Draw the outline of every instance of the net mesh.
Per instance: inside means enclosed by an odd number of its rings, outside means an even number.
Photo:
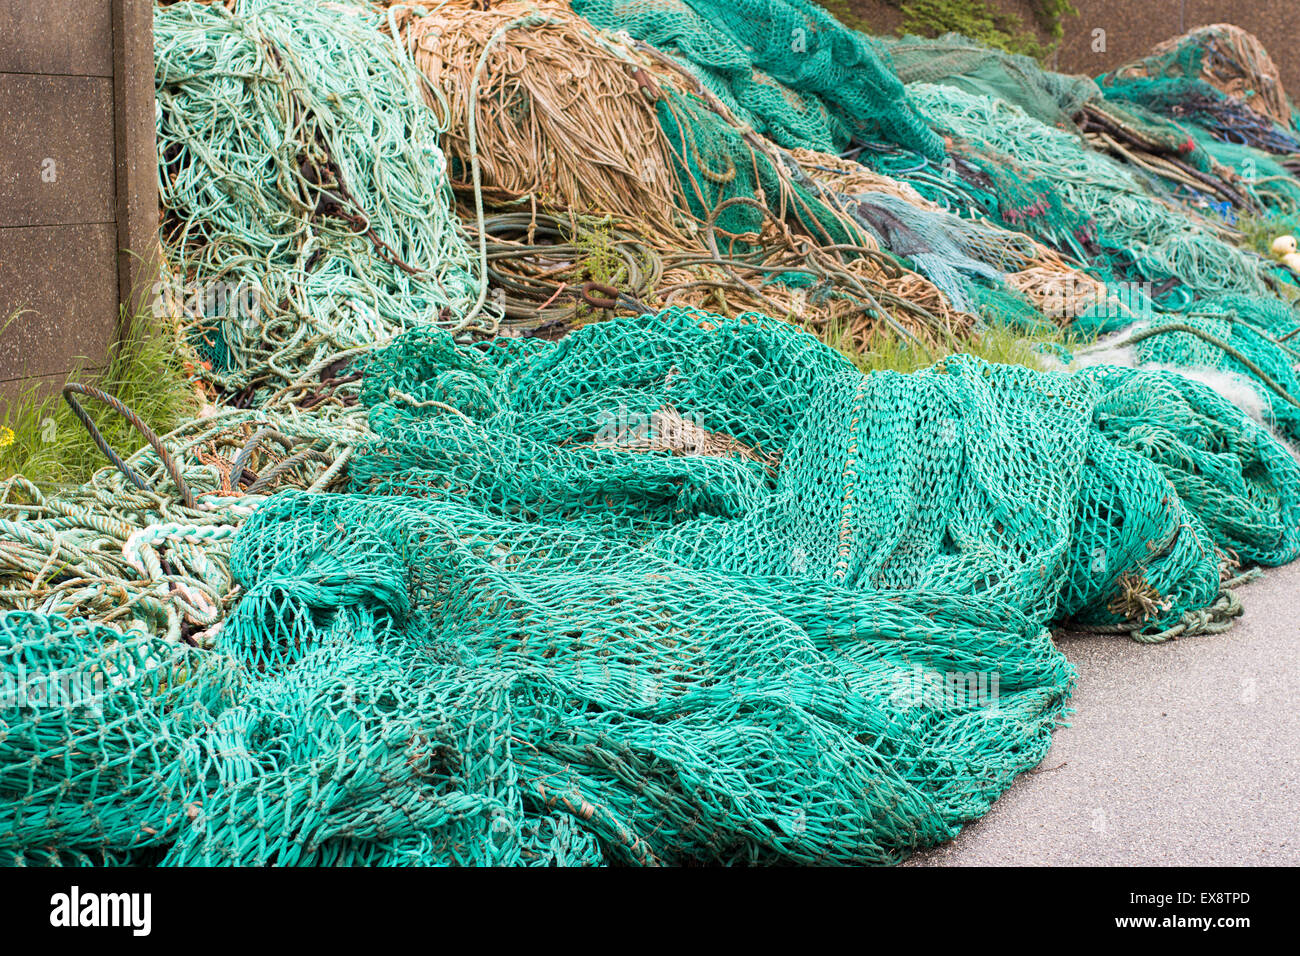
[[[245,0],[236,5],[179,4],[158,10],[160,158],[169,248],[194,276],[257,284],[272,314],[257,330],[227,312],[201,316],[190,328],[216,382],[250,401],[281,381],[284,414],[189,432],[184,459],[200,499],[178,516],[161,490],[128,522],[123,485],[16,506],[4,523],[5,591],[26,609],[0,611],[0,863],[426,865],[430,864],[885,863],[952,837],[1045,755],[1076,675],[1049,635],[1052,626],[1125,633],[1147,642],[1224,629],[1241,609],[1230,589],[1241,565],[1279,565],[1300,555],[1300,463],[1281,440],[1192,374],[1217,373],[1247,385],[1267,423],[1300,438],[1295,316],[1260,260],[1148,189],[1152,180],[1089,148],[1073,121],[1128,125],[1147,146],[1205,174],[1252,162],[1264,175],[1245,188],[1270,209],[1293,201],[1284,163],[1264,155],[1287,144],[1289,117],[1265,89],[1263,61],[1229,76],[1223,47],[1177,45],[1179,67],[1093,85],[949,38],[882,45],[842,27],[806,0],[578,0],[579,13],[663,49],[702,85],[662,81],[677,68],[590,31],[561,9],[498,9],[455,38],[440,31],[477,10]],[[683,306],[585,326],[556,341],[511,335],[471,345],[456,333],[493,328],[482,273],[453,218],[441,123],[462,174],[478,153],[460,127],[479,116],[488,142],[601,142],[559,108],[537,126],[519,122],[562,67],[600,49],[608,88],[636,121],[606,179],[562,182],[573,162],[524,170],[495,155],[480,171],[496,201],[588,202],[631,213],[646,194],[683,204],[654,211],[720,261],[719,236],[761,246],[777,228],[811,256],[853,239],[857,265],[893,269],[884,250],[928,277],[890,275],[991,323],[1040,328],[1049,296],[1108,301],[1119,278],[1155,284],[1122,317],[1141,370],[1102,365],[1049,373],[955,354],[914,374],[864,373],[808,333],[757,312],[723,316]],[[824,296],[854,273],[811,268],[761,264],[762,284]],[[493,54],[492,110],[439,98],[477,80]],[[406,330],[355,367],[334,364]],[[521,56],[544,35],[559,61]],[[322,372],[321,395],[301,391],[309,369]],[[832,154],[851,145],[875,173]],[[635,161],[649,152],[656,177],[639,179]],[[1075,328],[1110,319],[1070,309]]]
[[[339,351],[385,341],[401,330],[425,325],[490,330],[496,326],[491,310],[476,310],[484,279],[454,215],[437,117],[423,106],[419,75],[393,45],[379,42],[377,11],[356,3],[303,3],[290,0],[243,0],[235,14],[218,4],[181,3],[157,8],[154,22],[162,240],[169,259],[183,267],[188,289],[221,289],[186,317],[190,338],[205,364],[205,377],[231,391],[282,385]]]
[[[1045,70],[1038,61],[1028,56],[1010,53],[981,45],[957,34],[949,34],[934,40],[913,36],[887,41],[890,65],[903,84],[922,83],[950,85],[970,93],[990,96],[1010,102],[1042,122],[1065,128],[1073,128],[1075,117],[1085,105],[1102,97],[1097,85],[1091,78]]]
[[[1208,388],[1177,375],[1110,368],[1051,374],[956,355],[918,374],[863,374],[807,333],[755,314],[732,318],[681,309],[587,326],[557,342],[506,338],[472,348],[434,331],[407,333],[372,359],[363,388],[374,437],[357,455],[350,494],[278,493],[238,530],[230,567],[244,594],[208,651],[57,616],[12,611],[0,618],[0,666],[11,690],[79,666],[104,678],[92,699],[46,696],[0,736],[0,849],[10,861],[276,864],[889,862],[950,837],[1044,755],[1075,676],[1044,625],[1065,619],[1143,631],[1211,629],[1223,612],[1219,573],[1225,550],[1268,564],[1296,557],[1300,467],[1269,434]]]
[[[929,157],[941,160],[944,146],[909,102],[902,85],[882,57],[881,46],[872,38],[847,28],[810,0],[575,0],[574,10],[600,28],[625,32],[687,62],[702,82],[743,120],[784,147],[839,152],[856,136],[896,141]]]

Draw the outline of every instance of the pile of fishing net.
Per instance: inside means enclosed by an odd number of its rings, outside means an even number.
[[[629,50],[619,48],[561,3],[506,2],[483,11],[468,1],[421,6],[402,3],[391,7],[395,32],[428,80],[424,95],[447,131],[442,145],[450,160],[453,185],[459,190],[473,190],[476,176],[485,201],[522,201],[549,210],[610,213],[660,235],[679,236],[683,227],[675,214],[684,205],[651,97],[652,80],[638,69]]]
[[[1220,140],[1253,146],[1275,153],[1300,152],[1300,137],[1295,128],[1293,107],[1285,91],[1275,64],[1257,38],[1230,23],[1204,26],[1155,47],[1148,56],[1100,77],[1101,88],[1108,99],[1137,103],[1163,115],[1189,119],[1212,132]]]
[[[160,6],[156,19],[163,242],[184,283],[226,288],[182,317],[221,405],[75,489],[50,492],[13,477],[0,489],[0,863],[264,864],[885,863],[952,837],[1045,754],[1075,677],[1048,628],[1124,633],[1147,643],[1226,629],[1238,613],[1238,571],[1300,556],[1300,463],[1272,433],[1221,394],[1244,388],[1256,417],[1300,439],[1295,317],[1279,275],[1194,204],[1202,194],[1238,209],[1290,209],[1285,95],[1236,101],[1270,74],[1247,37],[1195,34],[1197,99],[1171,100],[1052,73],[954,37],[883,44],[844,28],[808,0],[598,0],[410,5],[339,0],[235,0]],[[954,354],[915,374],[864,373],[802,328],[892,336],[937,354],[994,325],[1039,330],[1057,323],[1077,335],[1128,326],[1080,355],[1078,370],[1043,372]]]
[[[18,693],[47,695],[41,711],[15,710],[0,741],[0,853],[10,862],[429,864],[887,862],[951,837],[1045,754],[1074,676],[1044,626],[1064,618],[1161,637],[1221,628],[1237,609],[1220,585],[1221,555],[1271,564],[1296,557],[1300,467],[1274,439],[1209,389],[1174,374],[1112,369],[1047,374],[955,356],[920,374],[862,374],[810,335],[777,320],[676,311],[585,326],[557,343],[505,338],[477,347],[457,346],[445,332],[409,333],[375,356],[362,387],[375,437],[353,459],[351,494],[282,493],[262,504],[236,535],[230,568],[243,596],[206,652],[144,634],[24,611],[0,615],[0,670]]]
[[[389,9],[392,29],[427,79],[426,95],[432,108],[444,116],[454,184],[474,203],[566,214],[608,214],[665,248],[700,244],[694,235],[710,224],[731,237],[758,233],[791,191],[760,144],[689,93],[698,83],[690,73],[676,73],[674,61],[655,58],[601,32],[564,5],[510,0],[483,12],[469,0],[427,5],[395,4]],[[850,237],[826,210],[794,210],[791,219],[804,215],[807,230],[831,230],[835,241]],[[734,195],[753,204],[717,211],[719,203]]]
[[[1101,98],[1096,82],[1087,76],[1063,74],[1047,70],[1035,59],[985,46],[956,33],[932,39],[910,36],[885,41],[891,68],[905,85],[920,83],[950,85],[969,93],[1002,99],[1019,107],[1034,118],[1053,126],[1071,129],[1083,108]]]
[[[928,349],[949,350],[981,321],[1041,329],[1041,300],[1058,289],[1096,285],[1044,247],[1005,230],[962,222],[934,209],[884,175],[863,189],[867,168],[841,177],[845,163],[835,155],[800,149],[788,152],[757,135],[686,66],[643,43],[628,44],[599,32],[565,7],[512,2],[481,12],[467,3],[392,7],[391,25],[430,81],[429,102],[447,115],[453,172],[462,191],[479,184],[474,215],[485,238],[488,272],[511,333],[554,335],[603,311],[625,308],[642,312],[684,303],[733,315],[751,309],[782,316],[823,332],[846,329],[860,345],[884,332]],[[590,81],[573,82],[577,61]],[[611,125],[622,131],[611,141],[600,132]],[[663,175],[675,180],[665,196]]]
[[[126,457],[122,469],[105,468],[79,488],[41,488],[17,475],[0,481],[0,606],[52,613],[165,636],[168,640],[204,646],[237,599],[229,567],[229,548],[237,528],[269,494],[288,488],[331,490],[340,486],[351,451],[365,433],[363,409],[344,408],[333,398],[303,408],[287,403],[265,410],[213,409]]]
[[[1192,136],[1212,159],[1237,192],[1250,197],[1251,203],[1237,203],[1246,210],[1261,212],[1275,221],[1285,222],[1292,220],[1300,211],[1300,183],[1293,171],[1280,157],[1252,146],[1222,141],[1194,124],[1187,124]],[[1284,232],[1295,227],[1289,225],[1279,231]]]
[[[922,196],[905,182],[881,175],[856,162],[806,151],[793,151],[792,156],[832,203],[850,216],[879,243],[928,277],[955,306],[979,313],[990,324],[1006,326],[1046,324],[1102,310],[1119,310],[1124,306],[1103,283],[1065,261],[1059,253],[1028,236],[978,219],[964,219]]]
[[[1235,292],[1262,294],[1267,288],[1261,272],[1266,266],[1258,258],[1225,241],[1151,195],[1132,174],[1109,157],[1090,150],[1075,137],[1036,120],[1008,102],[943,86],[915,84],[908,91],[939,126],[990,154],[1009,157],[1011,172],[1037,188],[1054,192],[1054,201],[1088,223],[1106,258],[1096,264],[1118,271],[1110,261],[1122,256],[1133,259],[1135,276],[1154,283],[1171,278],[1202,293]],[[1050,215],[1017,215],[1017,208],[1000,209],[1000,217],[1052,244],[1061,245],[1061,235],[1068,223],[1055,222]]]
[[[785,148],[807,148],[825,152],[840,152],[854,137],[884,139],[942,160],[943,146],[908,100],[902,85],[884,60],[877,40],[847,28],[811,0],[591,0],[574,0],[573,10],[596,26],[612,32],[624,31],[683,62],[743,122]]]
[[[1184,131],[1186,154],[1208,157],[1210,166],[1198,161],[1197,167],[1213,176],[1195,176],[1184,184],[1189,192],[1217,193],[1240,209],[1286,217],[1296,215],[1300,189],[1293,175],[1296,170],[1294,155],[1300,148],[1300,136],[1295,127],[1293,107],[1274,64],[1257,37],[1226,23],[1198,28],[1155,47],[1149,55],[1101,77],[1103,99],[1088,108],[1112,116],[1125,114],[1141,118],[1123,131],[1129,139],[1135,127],[1148,129],[1162,121]]]
[[[904,84],[927,83],[953,87],[974,95],[983,95],[1012,104],[1042,123],[1073,132],[1086,132],[1090,146],[1125,162],[1157,192],[1193,204],[1204,195],[1242,209],[1252,209],[1252,198],[1218,157],[1187,127],[1134,103],[1106,99],[1095,81],[1088,77],[1052,72],[1030,57],[989,48],[955,34],[933,39],[909,37],[889,42],[890,62]]]
[[[1197,28],[1155,46],[1147,56],[1113,71],[1107,78],[1116,82],[1140,79],[1173,79],[1188,82],[1198,81],[1207,84],[1226,96],[1235,98],[1255,112],[1284,127],[1293,125],[1294,112],[1276,65],[1258,38],[1234,24],[1218,23]]]
[[[1096,361],[1166,368],[1213,384],[1259,421],[1265,422],[1294,443],[1300,436],[1300,376],[1295,368],[1300,357],[1290,343],[1300,326],[1300,319],[1291,306],[1277,300],[1246,296],[1225,296],[1184,314],[1152,314],[1120,332],[1076,352],[1078,362]]]
[[[158,155],[163,217],[161,234],[168,258],[192,288],[222,288],[227,294],[206,297],[200,313],[186,317],[210,381],[231,392],[279,387],[342,351],[370,346],[410,327],[492,330],[496,319],[483,305],[485,281],[453,211],[437,117],[424,106],[418,73],[380,33],[381,11],[359,3],[241,0],[235,13],[218,4],[182,3],[157,8],[154,24],[158,111]]]
[[[1279,290],[1289,278],[1255,254],[1229,242],[1213,229],[1150,193],[1141,180],[1109,156],[1091,150],[1069,133],[1046,125],[1007,102],[945,86],[913,84],[908,92],[939,127],[953,134],[956,150],[970,162],[957,166],[956,177],[992,198],[990,210],[1008,226],[1017,226],[1057,250],[1081,245],[1089,271],[1108,285],[1125,285],[1131,292],[1126,309],[1102,309],[1070,316],[1077,335],[1141,323],[1144,344],[1138,353],[1145,361],[1196,370],[1227,371],[1246,380],[1268,409],[1268,420],[1294,439],[1299,384],[1294,368],[1299,356],[1289,342],[1297,321]],[[1010,176],[1020,180],[1023,189],[1010,192],[999,187]],[[1024,211],[1024,189],[1045,197]],[[1169,336],[1159,347],[1146,339]],[[1080,243],[1080,223],[1087,223]]]
[[[997,596],[1043,621],[1079,617],[1151,631],[1169,626],[1217,594],[1217,546],[1269,563],[1295,551],[1296,463],[1279,442],[1212,390],[1171,373],[1092,367],[1071,376],[951,357],[920,373],[861,373],[810,335],[759,315],[728,319],[691,310],[588,325],[557,343],[500,341],[481,350],[452,350],[442,337],[400,339],[374,361],[363,390],[376,440],[352,464],[353,487],[367,492],[461,501],[513,519],[587,527],[696,567],[767,575],[797,572],[872,588],[913,586]],[[1106,618],[1117,580],[1127,574],[1160,579],[1163,597],[1199,568],[1214,587],[1142,620]],[[1151,491],[1163,479],[1180,484],[1185,473],[1225,484],[1174,497]],[[1247,512],[1245,537],[1189,534],[1186,526],[1227,527]],[[1086,547],[1098,562],[1059,561],[1072,542]],[[1167,534],[1182,543],[1170,553],[1155,544]],[[1086,480],[1089,470],[1106,473],[1094,488]],[[1090,502],[1091,494],[1108,496],[1105,508]]]

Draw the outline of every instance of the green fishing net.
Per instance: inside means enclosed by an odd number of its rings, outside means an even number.
[[[1248,192],[1265,213],[1280,216],[1293,216],[1300,212],[1300,181],[1270,153],[1251,146],[1220,141],[1194,124],[1189,124],[1190,131],[1202,149],[1239,178],[1238,186]]]
[[[1110,100],[1142,104],[1158,113],[1197,124],[1222,141],[1252,146],[1275,153],[1292,153],[1300,149],[1294,109],[1282,85],[1278,69],[1258,39],[1232,24],[1215,24],[1194,29],[1180,37],[1157,46],[1148,55],[1098,78],[1104,94]]]
[[[1120,129],[1123,139],[1150,151],[1172,155],[1200,171],[1209,172],[1212,168],[1211,157],[1187,128],[1136,103],[1105,98],[1095,81],[1088,76],[1064,74],[1045,69],[1035,59],[982,46],[954,33],[934,40],[912,37],[887,42],[892,66],[904,84],[923,83],[953,87],[968,93],[998,99],[1015,106],[1042,123],[1072,132],[1078,132],[1085,109],[1100,115]]]
[[[916,84],[909,87],[910,96],[942,127],[976,144],[985,154],[1010,156],[1015,175],[1055,198],[1023,209],[1001,208],[1000,219],[1060,248],[1062,225],[1053,213],[1057,204],[1088,221],[1097,250],[1087,261],[1102,274],[1176,289],[1179,297],[1160,303],[1169,308],[1184,307],[1199,298],[1219,294],[1266,294],[1268,266],[1259,257],[1226,242],[1173,207],[1155,198],[1126,168],[1108,156],[1088,149],[1077,137],[1039,122],[1009,103],[943,86]],[[990,191],[1002,198],[1001,207],[1006,207],[1006,190],[999,181]],[[981,168],[989,177],[997,162],[985,162]],[[1152,296],[1160,301],[1162,293],[1153,290]]]
[[[913,36],[885,41],[890,65],[903,84],[924,83],[948,85],[973,93],[999,98],[1017,106],[1041,122],[1072,130],[1075,118],[1084,105],[1099,99],[1101,94],[1095,82],[1086,76],[1064,74],[1046,70],[1033,58],[986,47],[957,34],[949,34],[934,40]]]
[[[290,381],[331,353],[396,339],[367,358],[361,392],[370,434],[349,460],[350,493],[280,492],[240,526],[229,561],[238,601],[204,650],[128,628],[29,611],[0,611],[0,864],[293,865],[887,863],[952,837],[1045,754],[1075,678],[1048,627],[1092,628],[1151,641],[1222,630],[1239,609],[1223,581],[1240,566],[1281,564],[1300,556],[1300,463],[1267,429],[1191,374],[1220,373],[1250,384],[1269,424],[1300,438],[1294,311],[1274,297],[1261,261],[1213,235],[1065,129],[1096,88],[951,39],[893,43],[892,61],[912,84],[905,92],[881,48],[802,0],[580,0],[576,9],[604,28],[625,30],[679,58],[737,115],[782,145],[834,150],[868,139],[862,158],[970,218],[981,214],[1075,255],[1103,279],[1147,282],[1132,346],[1140,362],[1188,372],[1099,366],[1047,373],[955,355],[915,374],[863,373],[810,335],[778,320],[676,309],[585,326],[558,341],[505,337],[471,346],[456,338],[466,324],[488,328],[478,267],[454,220],[444,160],[415,75],[367,5],[242,0],[234,16],[219,5],[175,4],[157,12],[160,162],[167,248],[196,279],[254,288],[264,324],[220,308],[190,318],[215,382],[241,391]],[[771,162],[694,98],[669,92],[657,108],[693,212],[727,234],[754,232],[772,214],[838,242],[842,226],[798,176],[785,208]],[[856,223],[988,322],[1037,329],[1042,316],[999,282],[1024,253],[983,225],[872,192],[850,198]],[[1220,161],[1257,162],[1257,194],[1291,198],[1275,167],[1220,143],[1233,115],[1215,107],[1197,142]],[[1108,109],[1188,156],[1158,97],[1118,94]],[[952,134],[951,162],[936,132]]]
[[[1225,141],[1250,145],[1276,153],[1293,153],[1300,150],[1300,139],[1293,130],[1257,113],[1238,98],[1224,93],[1202,80],[1159,77],[1125,78],[1102,76],[1101,89],[1108,100],[1139,104],[1156,113],[1195,123]]]
[[[6,611],[0,619],[0,865],[129,862],[157,857],[187,823],[194,782],[182,767],[181,753],[233,699],[236,673],[225,659],[155,635],[31,612]]]
[[[1296,371],[1297,353],[1288,341],[1300,326],[1300,319],[1292,308],[1275,299],[1245,296],[1225,296],[1205,302],[1195,313],[1184,315],[1154,315],[1133,334],[1141,339],[1135,345],[1136,358],[1142,363],[1185,369],[1191,374],[1206,370],[1228,373],[1252,393],[1262,407],[1268,424],[1293,440],[1300,439],[1300,407],[1293,396],[1300,394],[1300,377]]]
[[[852,235],[810,188],[793,183],[788,195],[770,157],[747,144],[742,134],[693,95],[664,90],[655,108],[689,212],[703,225],[705,235],[715,228],[721,235],[713,241],[730,246],[730,237],[761,232],[769,219],[788,222],[824,244],[853,243],[858,237]]]
[[[472,348],[436,331],[407,333],[372,359],[363,389],[375,438],[356,456],[352,494],[279,493],[240,528],[230,564],[244,594],[209,652],[45,614],[0,615],[0,675],[59,674],[77,667],[102,676],[98,696],[3,702],[0,851],[9,862],[308,864],[881,863],[951,837],[1045,754],[1074,678],[1044,625],[1063,620],[1166,636],[1222,625],[1221,550],[1267,564],[1296,556],[1300,467],[1268,433],[1206,387],[1176,375],[1111,368],[1045,373],[954,356],[918,374],[863,373],[809,335],[779,321],[678,310],[586,326],[557,342],[506,338]]]
[[[811,0],[574,0],[573,10],[604,30],[623,31],[685,62],[711,92],[720,97],[741,119],[786,148],[804,147],[825,152],[841,152],[854,137],[883,139],[899,143],[937,160],[943,157],[943,145],[910,104],[901,83],[882,59],[878,41],[845,27]]]

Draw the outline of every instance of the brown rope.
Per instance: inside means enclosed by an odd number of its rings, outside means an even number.
[[[432,8],[411,4],[393,10],[400,35],[429,84],[425,97],[448,128],[442,146],[452,162],[453,187],[469,191],[470,143],[468,132],[469,90],[484,48],[499,28],[533,12],[551,21],[507,32],[493,43],[481,74],[476,114],[477,150],[485,200],[498,204],[533,197],[547,209],[609,213],[646,224],[662,235],[686,241],[676,211],[684,206],[651,98],[658,95],[650,78],[628,58],[619,58],[594,29],[563,4],[545,0],[501,3],[480,11],[468,0],[455,0]]]

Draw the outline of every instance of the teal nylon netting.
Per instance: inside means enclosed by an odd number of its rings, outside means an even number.
[[[1293,211],[1300,195],[1281,157],[1292,133],[1202,79],[1107,78],[1102,104],[1095,85],[951,38],[883,44],[844,28],[807,0],[577,0],[577,12],[674,56],[738,117],[783,148],[847,149],[968,218],[924,207],[882,187],[833,196],[779,149],[759,150],[691,93],[665,86],[655,108],[691,214],[726,238],[780,219],[832,247],[856,225],[986,323],[1040,329],[1048,318],[1003,281],[1039,256],[1035,245],[978,221],[982,215],[1072,255],[1106,282],[1137,280],[1141,320],[1124,333],[1142,370],[1103,365],[1048,373],[956,354],[914,374],[863,373],[805,331],[755,313],[726,317],[684,308],[587,325],[557,340],[506,337],[471,345],[455,336],[494,327],[484,277],[456,219],[435,117],[422,102],[419,74],[383,36],[385,12],[368,4],[242,0],[237,11],[193,3],[158,8],[156,32],[164,242],[189,279],[255,287],[264,322],[222,313],[188,317],[210,381],[248,399],[381,342],[346,395],[312,395],[288,411],[317,424],[308,402],[337,400],[356,421],[338,458],[310,448],[348,493],[282,492],[252,506],[255,485],[294,465],[247,452],[277,429],[259,429],[232,462],[209,450],[203,504],[228,508],[220,546],[174,522],[131,524],[51,498],[41,526],[4,519],[25,546],[20,587],[41,585],[98,622],[53,613],[43,597],[0,613],[0,864],[287,865],[889,863],[952,837],[1045,755],[1076,677],[1048,630],[1060,626],[1158,640],[1225,629],[1241,608],[1230,589],[1237,569],[1300,557],[1300,466],[1290,449],[1215,390],[1175,371],[1226,373],[1253,390],[1269,425],[1300,439],[1295,312],[1276,293],[1277,271],[1149,188],[1151,180],[1088,146],[1070,124],[1090,106],[1203,172],[1232,165],[1263,209]],[[151,579],[122,597],[154,616],[101,608],[128,566]],[[136,551],[168,539],[208,573],[198,589],[174,549]],[[1221,41],[1214,58],[1180,56],[1185,78],[1228,60]],[[59,562],[63,522],[78,534],[75,564]],[[1075,332],[1099,331],[1113,316],[1074,315]],[[811,272],[771,280],[809,288]]]
[[[1043,625],[1063,619],[1137,629],[1213,629],[1223,606],[1220,551],[1272,564],[1300,551],[1300,466],[1270,435],[1210,389],[1177,375],[1110,368],[1051,374],[954,356],[919,374],[861,373],[811,336],[779,321],[674,310],[587,326],[556,343],[505,338],[480,347],[456,346],[445,332],[409,333],[375,356],[363,386],[375,438],[357,455],[351,494],[279,493],[239,530],[230,565],[245,594],[209,651],[25,611],[0,616],[2,673],[101,675],[96,707],[73,695],[9,717],[0,745],[0,852],[7,861],[324,864],[889,862],[950,837],[1045,754],[1074,677]]]
[[[707,226],[721,231],[729,249],[733,244],[728,236],[760,233],[770,219],[787,220],[820,241],[850,243],[855,239],[813,192],[794,183],[789,201],[783,201],[783,186],[771,159],[747,145],[741,133],[712,112],[695,97],[666,90],[656,104],[656,112],[689,213]]]
[[[1101,98],[1101,91],[1090,77],[1046,71],[1034,58],[982,46],[958,34],[948,34],[935,40],[913,36],[885,41],[891,67],[904,84],[924,83],[949,85],[973,94],[994,96],[1017,106],[1033,117],[1049,125],[1072,129],[1075,118],[1084,105]]]
[[[1132,260],[1131,275],[1154,283],[1172,279],[1201,295],[1232,293],[1264,294],[1266,287],[1261,271],[1266,267],[1257,257],[1218,238],[1150,194],[1132,174],[1108,156],[1085,149],[1075,136],[1042,123],[1007,102],[946,87],[918,84],[909,87],[909,95],[943,128],[995,152],[1010,156],[1025,177],[1031,177],[1059,196],[1060,204],[1089,221],[1108,261],[1120,256]],[[1040,215],[1022,217],[1018,226],[1048,242],[1060,242],[1059,232],[1050,218]]]
[[[936,160],[943,158],[943,144],[909,102],[901,83],[882,58],[881,47],[874,39],[847,28],[810,0],[574,0],[573,10],[600,28],[627,33],[680,59],[743,120],[785,148],[808,148],[826,152],[842,151],[855,135],[896,141]]]

